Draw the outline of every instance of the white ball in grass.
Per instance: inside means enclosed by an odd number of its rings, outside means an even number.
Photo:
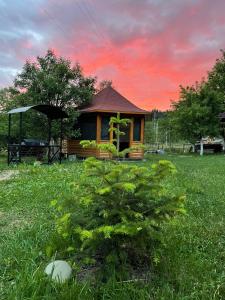
[[[72,273],[72,269],[69,264],[65,261],[59,260],[57,260],[52,262],[47,265],[44,272],[48,275],[51,276],[52,279],[58,282],[62,283],[69,279],[70,278]]]

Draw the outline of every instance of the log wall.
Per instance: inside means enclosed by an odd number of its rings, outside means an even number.
[[[112,158],[111,154],[106,151],[103,151],[98,149],[90,148],[92,147],[87,148],[83,148],[80,144],[80,140],[76,140],[68,139],[63,141],[62,150],[62,152],[68,155],[74,154],[78,156],[79,157],[88,157],[93,156],[102,159],[110,159]],[[144,143],[144,117],[142,117],[141,122],[141,128],[140,141],[133,141],[133,137],[134,119],[135,118],[131,117],[130,132],[130,141],[129,145],[130,147],[134,146],[134,147]],[[97,123],[96,142],[102,144],[112,142],[113,136],[112,132],[110,132],[110,141],[106,140],[101,140],[101,116],[99,113],[97,116]],[[129,154],[129,158],[134,159],[143,159],[144,154],[144,150],[142,149],[138,149]]]
[[[68,139],[63,141],[62,152],[65,154],[70,155],[74,154],[79,157],[88,157],[92,156],[96,157],[97,153],[97,150],[93,148],[89,147],[90,148],[84,148],[80,145],[80,141],[78,140],[77,140]]]
[[[144,150],[142,149],[139,149],[135,150],[133,152],[129,153],[129,158],[134,159],[143,159],[144,155]],[[134,141],[132,142],[131,143],[131,147],[134,146],[132,147],[137,147],[142,144],[140,142],[136,142]]]
[[[112,158],[111,154],[106,151],[98,150],[100,149],[88,148],[83,148],[79,143],[81,142],[78,140],[73,140],[67,139],[69,140],[64,140],[63,143],[62,152],[67,155],[72,155],[74,154],[79,157],[89,157],[91,156],[96,157],[102,159],[110,159]],[[129,158],[134,159],[143,159],[144,154],[144,150],[142,149],[138,149],[129,154]],[[136,146],[140,145],[140,142],[136,142],[132,141],[131,146]],[[100,143],[105,144],[103,143],[107,143],[110,141],[102,141],[101,139]]]

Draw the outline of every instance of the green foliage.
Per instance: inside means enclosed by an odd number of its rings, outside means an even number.
[[[120,113],[118,112],[116,117],[111,117],[110,120],[109,124],[110,126],[109,132],[113,132],[115,135],[115,139],[112,141],[116,143],[116,157],[120,157],[120,150],[119,152],[120,144],[120,137],[125,134],[124,132],[120,130],[122,126],[123,127],[125,127],[132,121],[129,119],[125,118],[121,119],[120,117]]]
[[[97,144],[96,141],[85,140],[81,140],[83,141],[80,141],[80,145],[84,148],[94,148],[99,150],[106,151],[111,154],[112,154],[112,157],[117,157],[117,149],[115,145],[111,143],[101,144]],[[120,155],[119,157],[121,157]]]
[[[104,89],[108,87],[113,87],[113,85],[112,80],[103,80],[99,82],[97,90],[99,92]]]
[[[97,149],[101,151],[105,151],[111,154],[112,156],[112,158],[123,158],[127,155],[126,154],[133,152],[131,151],[139,150],[142,148],[144,148],[144,145],[133,146],[118,152],[117,147],[116,145],[112,143],[98,144],[94,141],[87,140],[84,140],[80,141],[80,143],[83,148],[93,148]]]
[[[220,136],[220,127],[218,115],[225,110],[225,51],[221,49],[222,55],[215,63],[212,69],[208,72],[208,76],[206,80],[199,83],[197,82],[195,86],[187,87],[181,87],[180,94],[180,101],[172,103],[174,111],[171,115],[171,120],[176,131],[183,136],[183,138],[192,143],[193,143],[205,136]]]
[[[222,94],[223,112],[225,109],[225,66],[225,51],[223,50],[221,50],[221,57],[216,60],[215,64],[212,69],[208,74],[208,83],[213,90],[221,93]]]
[[[85,78],[82,72],[80,65],[78,64],[72,67],[70,61],[61,57],[57,58],[52,50],[48,50],[45,56],[43,57],[38,56],[36,62],[32,63],[28,61],[25,64],[22,71],[15,80],[15,87],[18,89],[25,89],[26,98],[27,96],[33,104],[41,104],[39,103],[54,105],[62,108],[66,108],[70,106],[80,106],[89,101],[94,91],[94,87],[95,79],[90,77]]]
[[[6,148],[7,143],[8,127],[8,118],[7,111],[13,107],[15,92],[10,88],[4,88],[0,90],[0,151],[2,148]]]
[[[5,112],[11,108],[39,104],[47,104],[57,106],[63,109],[68,113],[69,117],[68,119],[64,121],[64,131],[67,136],[74,137],[77,133],[73,128],[74,123],[78,115],[76,108],[82,106],[90,101],[95,90],[94,86],[97,79],[90,77],[85,77],[79,64],[72,66],[70,61],[62,57],[57,57],[52,50],[48,50],[45,56],[38,56],[35,62],[31,62],[27,61],[24,65],[22,71],[17,76],[14,82],[14,87],[10,89],[4,89],[4,98],[2,99],[0,92],[0,106]],[[24,114],[23,127],[23,134],[27,137],[38,137],[47,138],[47,122],[45,117],[37,113],[30,114],[30,113]],[[53,137],[57,138],[59,135],[59,125],[56,121],[52,126]],[[5,119],[1,117],[5,127],[7,124]],[[15,137],[16,135],[16,128],[15,130]]]
[[[117,162],[111,163],[107,163],[99,161],[94,158],[89,158],[84,163],[84,172],[80,179],[80,183],[74,187],[74,192],[71,201],[65,201],[58,206],[55,202],[57,215],[56,222],[56,229],[57,233],[61,239],[61,248],[65,251],[73,249],[76,255],[86,260],[94,260],[101,261],[104,270],[114,268],[118,271],[119,269],[140,264],[149,264],[152,258],[153,247],[162,240],[161,228],[164,223],[170,221],[175,215],[185,212],[184,207],[184,196],[179,196],[171,195],[163,184],[163,180],[176,172],[174,165],[168,161],[160,161],[152,166],[144,167],[133,165],[122,164]]]
[[[170,145],[168,144],[179,142],[183,140],[182,134],[176,130],[176,126],[174,126],[174,121],[172,117],[173,112],[169,111],[162,112],[153,110],[152,113],[145,117],[145,143],[153,144],[162,143],[160,144],[165,144],[165,146]]]
[[[218,116],[222,109],[221,93],[214,91],[207,83],[203,82],[200,84],[196,84],[196,86],[188,87],[181,87],[180,98],[180,102],[174,102],[173,105],[174,111],[172,115],[174,125],[177,129],[182,135],[184,139],[188,140],[189,142],[193,143],[205,136],[218,136],[220,132],[220,125]]]

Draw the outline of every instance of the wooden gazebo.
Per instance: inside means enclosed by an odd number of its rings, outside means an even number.
[[[113,133],[109,131],[109,122],[111,116],[115,116],[119,112],[122,118],[129,118],[132,122],[124,129],[125,135],[121,137],[120,146],[120,150],[133,146],[137,146],[144,143],[144,126],[145,116],[148,112],[136,106],[111,87],[107,87],[94,96],[90,104],[80,110],[80,115],[75,128],[80,130],[81,135],[77,140],[67,139],[64,143],[64,152],[68,154],[74,154],[79,157],[85,157],[92,156],[105,159],[110,158],[109,153],[92,148],[83,148],[80,144],[80,140],[94,140],[98,143],[106,143],[113,142]],[[143,159],[143,150],[139,149],[129,154],[128,158],[137,159]]]

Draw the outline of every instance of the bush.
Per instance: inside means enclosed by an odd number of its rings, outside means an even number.
[[[168,221],[176,215],[180,213],[184,213],[184,197],[170,195],[162,181],[168,176],[177,172],[174,166],[171,162],[163,160],[149,167],[143,167],[139,165],[127,164],[116,162],[107,162],[99,161],[94,158],[89,158],[84,163],[84,170],[79,183],[74,183],[74,192],[71,198],[66,200],[60,204],[53,200],[52,204],[56,210],[56,228],[58,239],[57,243],[54,241],[48,249],[49,254],[56,250],[61,250],[75,254],[77,259],[86,263],[93,263],[98,262],[104,270],[112,271],[113,268],[117,274],[121,274],[119,271],[129,268],[136,268],[137,266],[150,264],[152,258],[154,246],[162,240],[162,233],[161,228],[163,223]]]
[[[7,137],[8,139],[7,135],[1,135],[0,133],[0,152],[2,149],[6,149],[7,147]]]

